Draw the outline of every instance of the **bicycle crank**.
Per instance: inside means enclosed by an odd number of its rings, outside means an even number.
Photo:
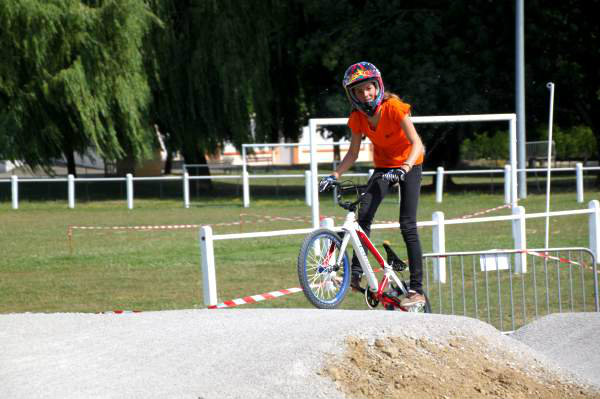
[[[374,309],[378,306],[379,302],[379,301],[376,296],[376,293],[374,293],[367,287],[364,292],[365,292],[365,300],[367,305],[370,309]]]

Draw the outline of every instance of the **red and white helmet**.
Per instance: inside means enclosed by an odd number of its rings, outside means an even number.
[[[353,107],[361,111],[369,116],[373,116],[375,114],[383,99],[384,93],[384,87],[380,72],[374,65],[368,62],[360,62],[350,66],[346,71],[344,75],[343,84],[344,89]],[[368,102],[360,102],[353,92],[352,87],[368,81],[372,81],[376,87],[377,91],[376,99]]]

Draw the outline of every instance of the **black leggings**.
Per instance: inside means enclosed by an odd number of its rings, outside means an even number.
[[[407,249],[410,274],[410,289],[422,293],[422,251],[417,229],[417,212],[422,176],[422,165],[415,165],[405,177],[405,181],[399,182],[401,194],[399,220],[401,233]],[[369,237],[372,222],[376,212],[384,197],[390,190],[391,184],[379,178],[362,198],[358,214],[358,223]],[[352,259],[352,274],[362,274],[362,269],[355,253]],[[375,176],[390,169],[377,168],[374,173]]]

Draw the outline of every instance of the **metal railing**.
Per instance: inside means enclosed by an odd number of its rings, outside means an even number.
[[[425,261],[433,257],[431,266],[426,264],[426,276],[428,288],[431,282],[447,286],[449,278],[456,282],[456,275],[448,275],[447,270],[452,271],[452,266],[448,267],[446,257],[456,254],[446,252],[446,241],[445,226],[450,225],[510,221],[513,225],[512,232],[515,249],[502,251],[515,254],[516,260],[515,264],[516,270],[525,274],[531,271],[528,265],[528,253],[533,256],[533,252],[526,249],[527,235],[525,225],[526,219],[544,217],[546,213],[536,214],[526,214],[524,208],[520,206],[515,208],[512,215],[466,219],[452,219],[446,220],[442,212],[434,212],[431,221],[417,221],[417,227],[432,227],[432,254],[425,254]],[[211,226],[202,226],[200,229],[199,242],[203,280],[204,303],[208,306],[217,305],[216,264],[214,250],[214,241],[229,240],[251,239],[303,234],[308,234],[313,228],[301,229],[225,234],[214,235]],[[580,214],[589,214],[589,245],[592,254],[600,254],[600,202],[596,200],[591,200],[588,209],[554,212],[550,212],[551,216],[566,216]],[[399,223],[372,224],[371,230],[384,229],[399,229]],[[321,225],[337,231],[341,228],[334,226],[333,220],[326,218],[321,221]],[[455,304],[452,300],[451,309]],[[464,252],[461,254],[475,254]],[[487,252],[475,252],[481,254]],[[441,304],[440,309],[445,308]],[[454,292],[452,287],[452,298]]]
[[[219,180],[241,180],[244,207],[250,207],[250,179],[304,179],[304,188],[307,206],[312,206],[311,179],[311,171],[295,174],[250,174],[246,171],[239,175],[235,174],[204,176],[191,176],[186,172],[179,176],[134,177],[131,173],[123,177],[107,177],[77,178],[72,175],[56,178],[36,178],[12,176],[8,178],[0,178],[0,184],[8,183],[10,187],[10,196],[13,209],[19,209],[19,185],[23,183],[66,183],[68,204],[69,208],[75,208],[75,200],[76,184],[87,182],[125,182],[125,196],[128,208],[133,209],[134,191],[134,182],[143,181],[151,181],[162,182],[166,181],[181,182],[183,202],[183,206],[188,208],[190,204],[190,191],[189,182],[193,181],[218,179]],[[479,170],[444,170],[441,166],[434,171],[423,172],[423,176],[435,176],[436,186],[436,202],[440,204],[443,200],[444,188],[444,175],[483,175],[504,174],[504,204],[510,204],[511,183],[512,173],[509,164],[503,169]],[[552,172],[575,172],[576,199],[578,203],[584,203],[584,188],[583,179],[585,171],[600,171],[600,167],[583,167],[580,162],[573,168],[552,168]],[[343,175],[347,177],[368,177],[370,173],[352,173]],[[546,169],[535,168],[517,170],[528,172],[546,171]],[[329,173],[318,174],[319,177],[325,176]]]
[[[514,330],[543,315],[560,312],[573,312],[600,311],[598,287],[598,272],[593,252],[586,248],[574,247],[524,250],[499,250],[464,252],[432,253],[423,255],[424,287],[430,300],[433,313],[457,315],[462,315],[486,321],[502,331]],[[445,284],[434,278],[435,270],[441,258],[445,259],[447,279]],[[526,256],[527,272],[519,273],[522,255]]]

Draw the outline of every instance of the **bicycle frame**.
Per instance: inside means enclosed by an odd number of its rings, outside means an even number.
[[[393,304],[397,306],[392,300],[383,295],[391,280],[402,292],[402,294],[407,294],[407,290],[404,284],[396,274],[393,269],[381,255],[372,243],[369,238],[360,226],[356,220],[356,216],[354,211],[349,211],[342,227],[344,235],[336,264],[341,264],[349,241],[354,249],[363,271],[366,276],[368,285],[368,290],[375,294],[375,298],[382,301],[385,304]],[[369,250],[383,269],[384,274],[381,282],[378,282],[374,271],[368,259],[365,247]]]
[[[399,309],[403,311],[421,313],[430,313],[431,309],[425,293],[425,301],[414,303],[403,300],[410,297],[408,289],[409,284],[401,279],[397,273],[405,270],[407,266],[386,242],[382,243],[386,254],[386,260],[379,252],[358,223],[356,213],[363,198],[377,177],[374,175],[366,186],[352,184],[345,186],[335,181],[331,186],[339,188],[336,195],[338,205],[347,211],[344,223],[341,228],[341,233],[326,228],[313,231],[305,238],[300,251],[297,264],[299,281],[308,300],[316,307],[322,309],[332,309],[338,307],[346,295],[349,288],[362,292],[368,307],[374,310],[380,303],[388,310]],[[351,282],[351,267],[346,251],[350,244],[354,250],[358,261],[367,280],[367,287],[363,289],[360,285]],[[356,191],[356,201],[342,201],[342,192]],[[381,270],[373,270],[368,258],[369,251],[381,266]],[[379,282],[376,276],[375,271],[383,271],[383,276]],[[322,190],[326,190],[327,184]]]

